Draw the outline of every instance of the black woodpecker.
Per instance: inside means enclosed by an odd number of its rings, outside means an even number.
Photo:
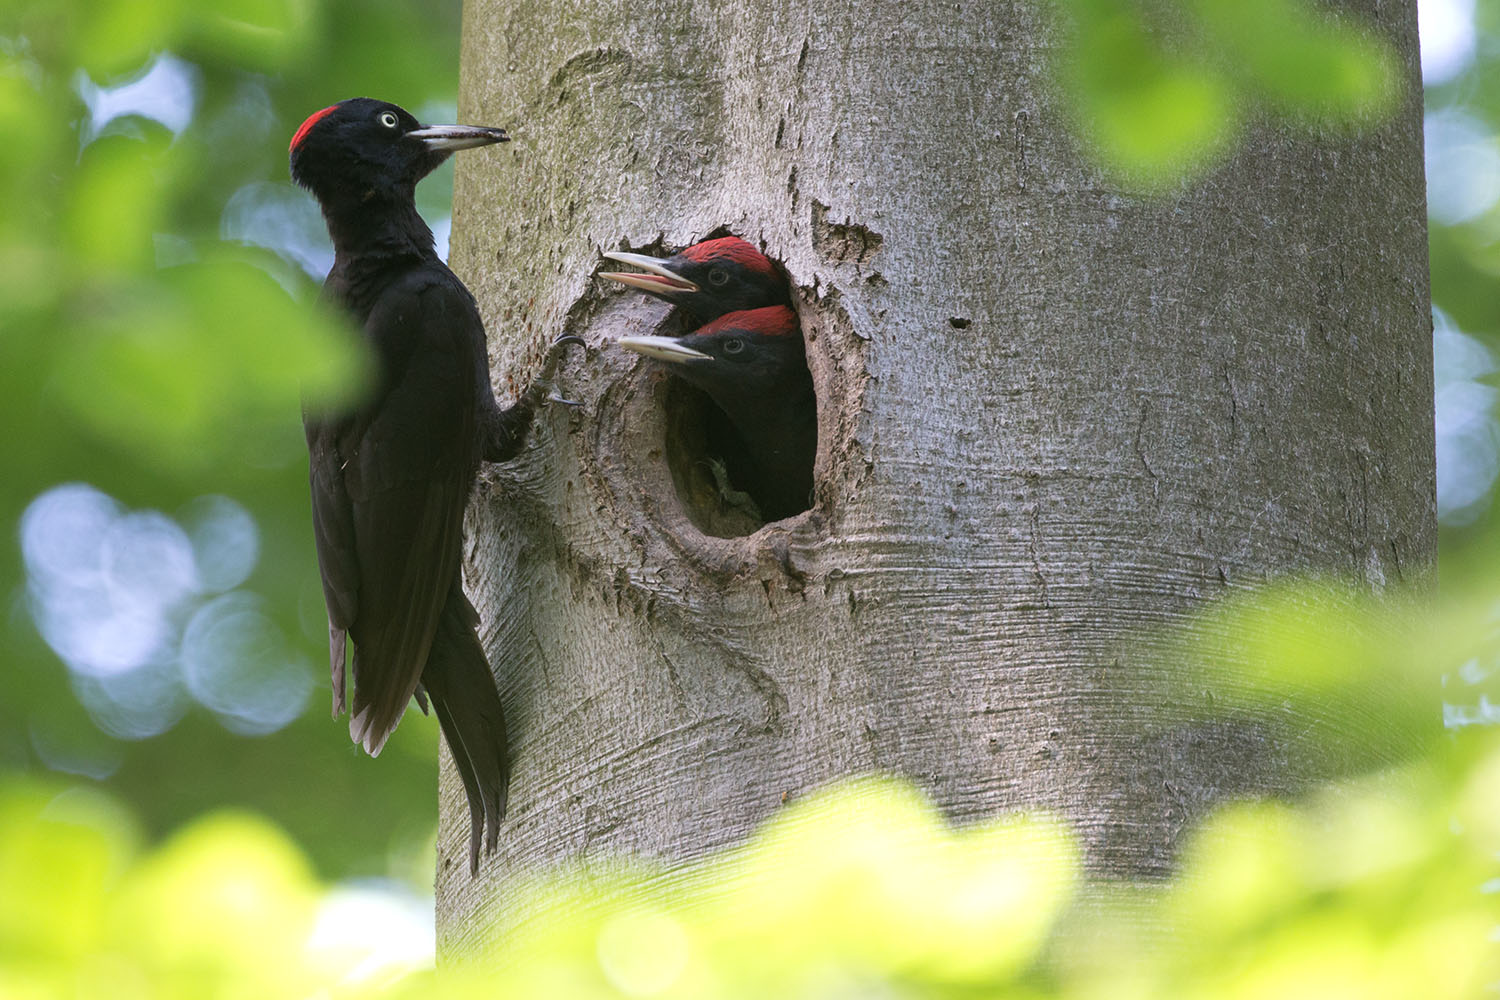
[[[599,276],[633,287],[680,306],[695,320],[694,326],[712,321],[728,313],[775,305],[790,306],[789,289],[785,278],[768,258],[747,241],[731,236],[698,243],[669,258],[622,252],[606,252],[603,257],[642,268],[644,272],[602,272]]]
[[[463,513],[482,458],[499,462],[517,455],[565,344],[553,344],[541,379],[507,410],[498,408],[490,381],[484,328],[473,296],[435,253],[432,234],[414,207],[414,186],[453,152],[508,140],[501,129],[460,125],[424,126],[400,106],[359,97],[317,111],[305,120],[290,141],[290,175],[317,198],[335,249],[335,261],[322,289],[325,298],[343,308],[361,330],[377,366],[373,384],[359,404],[341,413],[304,412],[316,546],[328,616],[334,714],[344,711],[346,641],[353,641],[350,736],[373,756],[379,753],[413,698],[429,698],[464,785],[471,817],[470,871],[476,871],[481,844],[492,854],[506,805],[509,766],[503,706],[476,630],[479,618],[460,586]]]
[[[749,492],[768,521],[802,512],[810,506],[813,461],[817,438],[816,397],[804,353],[804,344],[796,314],[789,306],[777,305],[728,313],[682,337],[632,336],[619,338],[618,345],[670,366],[675,374],[704,391],[728,418],[744,444],[752,466],[747,482],[736,484]]]

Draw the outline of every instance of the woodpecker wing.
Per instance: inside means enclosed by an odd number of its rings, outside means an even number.
[[[333,709],[335,719],[342,714],[346,706],[345,687],[346,635],[357,615],[359,575],[351,506],[343,481],[342,447],[346,442],[357,448],[357,438],[352,435],[349,420],[323,420],[304,414],[304,422],[309,453],[309,473],[315,543],[328,618]]]
[[[459,572],[463,515],[478,461],[478,381],[485,378],[483,328],[471,296],[441,264],[430,264],[386,285],[368,312],[363,328],[379,358],[381,374],[374,399],[349,418],[309,425],[315,532],[332,632],[346,628],[355,645],[351,735],[373,755],[380,751],[418,685],[444,605]],[[336,688],[341,674],[336,653],[332,669]]]

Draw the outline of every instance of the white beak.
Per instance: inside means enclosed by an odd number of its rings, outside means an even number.
[[[424,126],[406,133],[407,137],[419,139],[432,151],[448,152],[496,143],[510,141],[504,129],[454,124]]]
[[[713,356],[682,345],[674,338],[658,336],[628,336],[617,339],[618,345],[636,353],[661,361],[672,363],[680,363],[702,360],[713,360]]]
[[[641,254],[621,252],[605,252],[602,257],[642,268],[647,274],[624,272],[603,272],[598,276],[650,292],[695,292],[700,289],[697,284],[678,275],[668,268],[657,258]]]

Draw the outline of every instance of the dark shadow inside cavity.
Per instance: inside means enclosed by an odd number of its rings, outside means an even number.
[[[677,377],[669,378],[663,397],[665,416],[665,455],[677,495],[693,525],[706,534],[721,537],[740,537],[754,532],[768,521],[753,493],[754,477],[741,436],[706,393]]]

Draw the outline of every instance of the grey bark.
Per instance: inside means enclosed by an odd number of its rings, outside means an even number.
[[[1228,591],[1292,571],[1328,571],[1382,586],[1419,575],[1435,551],[1432,390],[1415,3],[1364,6],[1409,59],[1401,109],[1390,123],[1359,136],[1313,136],[1262,122],[1230,164],[1167,199],[1145,199],[1114,189],[1079,150],[1066,103],[1047,84],[1053,13],[1037,3],[701,2],[469,0],[464,15],[462,119],[508,126],[517,141],[459,164],[451,261],[482,303],[496,371],[523,378],[550,338],[566,329],[591,344],[563,382],[581,411],[549,410],[521,461],[489,470],[470,515],[469,583],[508,708],[516,766],[499,856],[471,883],[463,860],[468,818],[454,773],[444,770],[438,879],[440,950],[478,943],[505,914],[519,874],[545,863],[619,851],[688,859],[739,838],[788,798],[841,775],[878,769],[910,776],[957,822],[1032,804],[1058,810],[1078,827],[1094,873],[1121,878],[1161,875],[1186,824],[1221,796],[1294,788],[1304,768],[1274,731],[1202,724],[1202,709],[1153,696],[1176,666],[1150,635]],[[735,538],[692,491],[691,470],[669,468],[691,407],[655,368],[608,345],[618,335],[654,332],[667,308],[593,280],[601,249],[683,246],[726,229],[764,246],[795,282],[821,409],[812,511]]]

